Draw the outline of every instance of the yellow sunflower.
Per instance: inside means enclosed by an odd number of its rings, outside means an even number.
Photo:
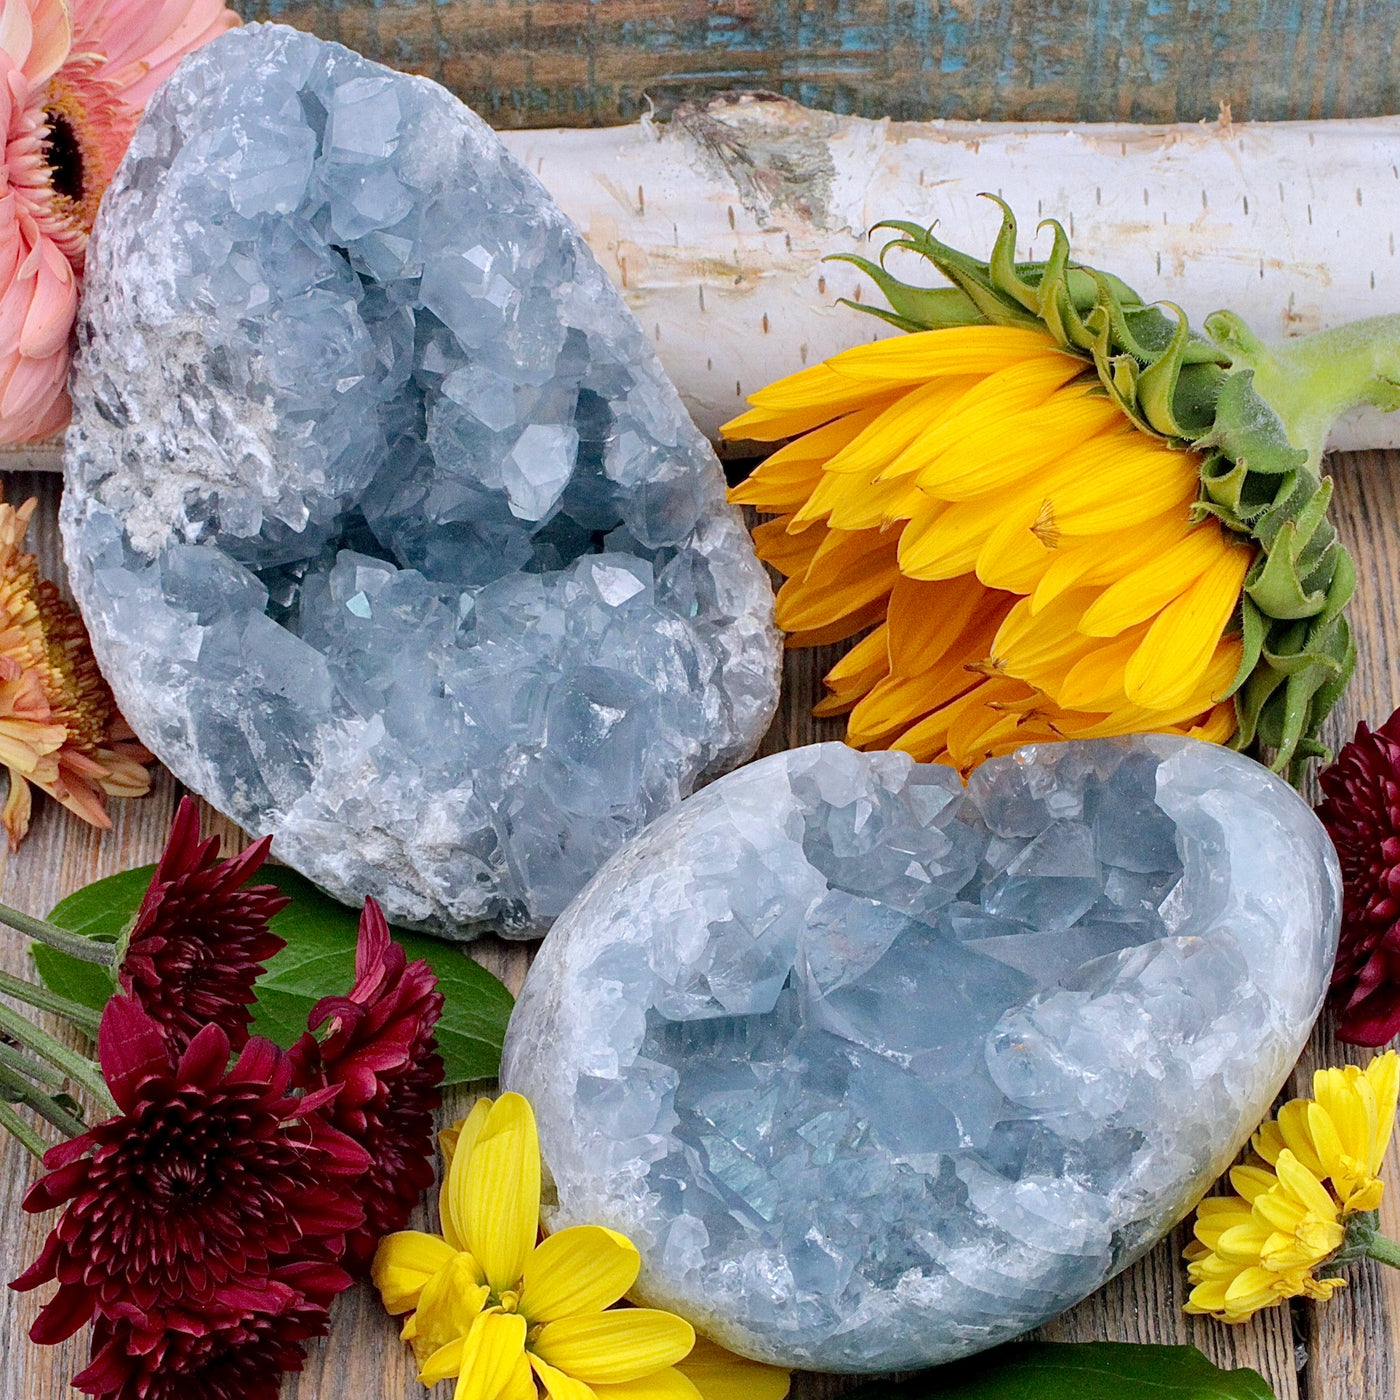
[[[848,714],[847,741],[968,768],[1029,742],[1163,731],[1267,749],[1280,769],[1325,753],[1316,734],[1355,662],[1343,611],[1355,583],[1352,563],[1325,517],[1331,486],[1319,473],[1326,428],[1341,405],[1362,400],[1395,406],[1385,353],[1351,353],[1337,335],[1266,349],[1228,312],[1208,319],[1209,339],[1144,302],[1113,276],[1073,264],[1062,229],[1046,263],[1015,264],[1016,223],[1007,209],[990,261],[981,263],[902,222],[892,246],[927,258],[953,285],[931,290],[900,283],[880,264],[852,258],[879,283],[894,310],[876,312],[908,334],[857,347],[762,389],[723,431],[729,438],[781,444],[730,497],[771,517],[753,531],[758,554],[786,578],[778,596],[778,621],[798,648],[859,638],[830,672],[818,715]]]
[[[778,621],[794,647],[838,641],[872,628],[826,677],[830,694],[818,714],[849,713],[847,740],[858,748],[902,748],[921,761],[944,761],[963,769],[1029,742],[1159,731],[1227,741],[1235,730],[1234,705],[1226,697],[1242,658],[1240,638],[1225,635],[1253,554],[1212,519],[1193,521],[1201,460],[1142,433],[1103,393],[1093,367],[1038,329],[978,325],[918,333],[857,348],[753,395],[751,411],[725,427],[730,434],[763,440],[792,439],[732,492],[732,499],[778,517],[754,532],[759,555],[788,577],[776,601]],[[840,415],[810,432],[812,415],[837,406]]]

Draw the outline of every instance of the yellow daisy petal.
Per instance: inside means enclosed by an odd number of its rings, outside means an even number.
[[[456,1338],[468,1335],[488,1302],[489,1290],[480,1280],[480,1272],[470,1255],[459,1253],[422,1288],[414,1319],[415,1352],[420,1355],[429,1355]]]
[[[525,1264],[518,1308],[531,1324],[545,1323],[576,1314],[600,1312],[618,1301],[634,1285],[640,1266],[639,1252],[625,1236],[595,1225],[565,1229],[547,1238],[533,1252]]]
[[[466,1118],[439,1134],[439,1141],[443,1156],[443,1170],[439,1196],[439,1209],[444,1238],[456,1249],[465,1249],[465,1189],[467,1166],[476,1142],[489,1115],[492,1104],[491,1100],[484,1098],[477,1101]]]
[[[676,1367],[664,1369],[630,1382],[596,1385],[592,1387],[596,1400],[712,1400],[712,1397],[704,1395],[693,1382]]]
[[[500,1396],[500,1400],[538,1400],[538,1392],[535,1382],[535,1374],[528,1354],[522,1354],[517,1361],[511,1377]]]
[[[532,1353],[528,1359],[533,1373],[538,1376],[550,1400],[595,1400],[595,1391],[584,1382],[576,1379],[543,1362]]]
[[[470,1252],[481,1265],[488,1283],[498,1293],[516,1286],[536,1241],[539,1221],[541,1164],[537,1131],[531,1106],[521,1095],[504,1093],[491,1107],[472,1148],[466,1169],[461,1198],[454,1197],[453,1208]]]
[[[1157,616],[1125,676],[1128,699],[1147,706],[1164,706],[1183,685],[1189,686],[1203,671],[1237,603],[1251,559],[1250,550],[1232,547]]]
[[[1370,1168],[1373,1173],[1379,1171],[1393,1133],[1397,1109],[1397,1100],[1400,1096],[1400,1056],[1393,1050],[1389,1050],[1371,1060],[1364,1072],[1375,1094],[1377,1109],[1377,1128],[1369,1159]]]
[[[1085,612],[1079,623],[1079,630],[1087,635],[1111,637],[1136,624],[1148,620],[1185,591],[1219,557],[1221,546],[1219,524],[1208,519],[1157,558],[1126,574],[1103,592]]]
[[[458,1252],[442,1238],[415,1231],[402,1231],[381,1238],[372,1264],[371,1278],[380,1293],[386,1312],[400,1314],[416,1307],[423,1289],[438,1272],[452,1263]]]
[[[518,1316],[493,1310],[482,1314],[476,1319],[461,1351],[458,1383],[454,1393],[454,1400],[498,1400],[513,1384],[520,1360],[525,1353],[526,1321]]]
[[[631,1308],[589,1315],[570,1317],[546,1324],[539,1330],[531,1347],[532,1354],[569,1375],[590,1383],[610,1384],[633,1380],[679,1362],[694,1347],[695,1335],[690,1324],[671,1314],[651,1309]]]
[[[791,1386],[790,1371],[737,1356],[704,1337],[697,1336],[694,1348],[677,1366],[680,1373],[693,1383],[703,1400],[784,1400]]]
[[[424,1386],[432,1386],[443,1380],[460,1375],[468,1337],[463,1335],[430,1352],[421,1364],[418,1379]]]

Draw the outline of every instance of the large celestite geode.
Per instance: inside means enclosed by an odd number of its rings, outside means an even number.
[[[965,791],[951,770],[828,744],[771,756],[717,782],[629,842],[557,922],[529,975],[510,1025],[501,1078],[532,1099],[559,1200],[550,1224],[599,1223],[627,1233],[642,1250],[641,1298],[679,1311],[722,1343],[756,1358],[820,1370],[879,1371],[939,1363],[1013,1337],[1073,1304],[1141,1254],[1191,1207],[1261,1119],[1300,1051],[1323,998],[1337,937],[1340,891],[1336,853],[1316,817],[1292,790],[1249,758],[1191,739],[1152,737],[1031,748],[981,766]]]
[[[79,324],[62,523],[70,576],[101,663],[133,728],[177,775],[252,832],[275,834],[274,852],[342,898],[378,897],[391,918],[463,938],[484,923],[514,935],[537,932],[621,844],[695,785],[752,753],[776,706],[778,653],[770,590],[708,446],[690,422],[642,332],[572,226],[481,121],[442,88],[284,27],[250,24],[190,57],[152,102],[100,210]]]

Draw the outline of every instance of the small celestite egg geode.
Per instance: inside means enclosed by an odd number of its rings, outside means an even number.
[[[983,764],[965,790],[953,770],[829,744],[772,755],[709,786],[623,848],[557,923],[528,976],[507,1035],[501,1080],[531,1098],[559,1198],[551,1227],[594,1222],[625,1232],[643,1253],[637,1299],[680,1312],[720,1343],[757,1358],[817,1370],[883,1372],[937,1364],[1016,1336],[1070,1306],[1140,1255],[1194,1204],[1256,1126],[1296,1060],[1321,1004],[1336,943],[1341,891],[1336,856],[1321,825],[1294,791],[1249,758],[1193,739],[1153,737],[1041,746]]]

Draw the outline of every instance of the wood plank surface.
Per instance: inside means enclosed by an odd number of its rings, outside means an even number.
[[[1372,115],[1400,110],[1400,5],[1394,0],[899,0],[428,0],[391,4],[380,0],[233,0],[247,19],[274,19],[344,42],[375,59],[441,80],[497,127],[606,125],[635,119],[653,105],[664,113],[683,101],[737,88],[769,89],[813,106],[878,118],[1168,122],[1210,119],[1228,102],[1236,119],[1269,120]]]
[[[1049,1339],[1192,1342],[1222,1364],[1253,1366],[1265,1376],[1281,1400],[1396,1400],[1394,1340],[1400,1333],[1400,1274],[1369,1264],[1349,1267],[1351,1285],[1326,1305],[1301,1304],[1264,1313],[1249,1325],[1232,1328],[1182,1314],[1186,1276],[1179,1255],[1187,1233],[1181,1226],[1162,1245],[1095,1295],[1042,1330]],[[1352,454],[1330,462],[1338,486],[1333,518],[1360,562],[1360,585],[1352,613],[1361,652],[1356,678],[1331,727],[1334,742],[1361,718],[1377,724],[1400,702],[1400,457],[1399,453]],[[115,830],[101,835],[41,798],[30,838],[5,865],[0,900],[40,914],[88,881],[155,859],[180,790],[168,774],[160,773],[150,797],[114,805]],[[394,1400],[425,1396],[395,1329],[368,1287],[359,1287],[337,1304],[331,1337],[313,1347],[305,1373],[287,1381],[283,1400]],[[85,1333],[61,1348],[36,1348],[25,1337],[42,1295],[0,1292],[0,1400],[62,1400],[86,1353]],[[808,712],[837,648],[788,653],[783,703],[763,748],[767,752],[839,735],[836,721],[815,722]],[[24,1150],[7,1137],[0,1144],[0,1278],[12,1278],[36,1255],[49,1219],[23,1216],[19,1203],[35,1169]],[[60,576],[55,524],[60,481],[52,475],[9,473],[0,478],[7,499],[41,498],[33,535],[47,574]],[[471,951],[515,990],[527,969],[529,951],[522,945],[484,939]],[[1315,1065],[1368,1057],[1334,1043],[1325,1024],[1315,1034],[1289,1092],[1306,1092],[1306,1076]],[[851,1387],[851,1380],[800,1375],[794,1400],[823,1400]],[[1387,1170],[1393,1185],[1381,1212],[1391,1233],[1400,1235],[1400,1153],[1393,1146]],[[0,968],[33,974],[22,939],[0,931]],[[222,832],[231,851],[245,842],[237,828],[205,808],[206,829]],[[461,1112],[471,1093],[458,1090],[443,1119]],[[450,1383],[432,1392],[437,1400],[451,1395]]]

